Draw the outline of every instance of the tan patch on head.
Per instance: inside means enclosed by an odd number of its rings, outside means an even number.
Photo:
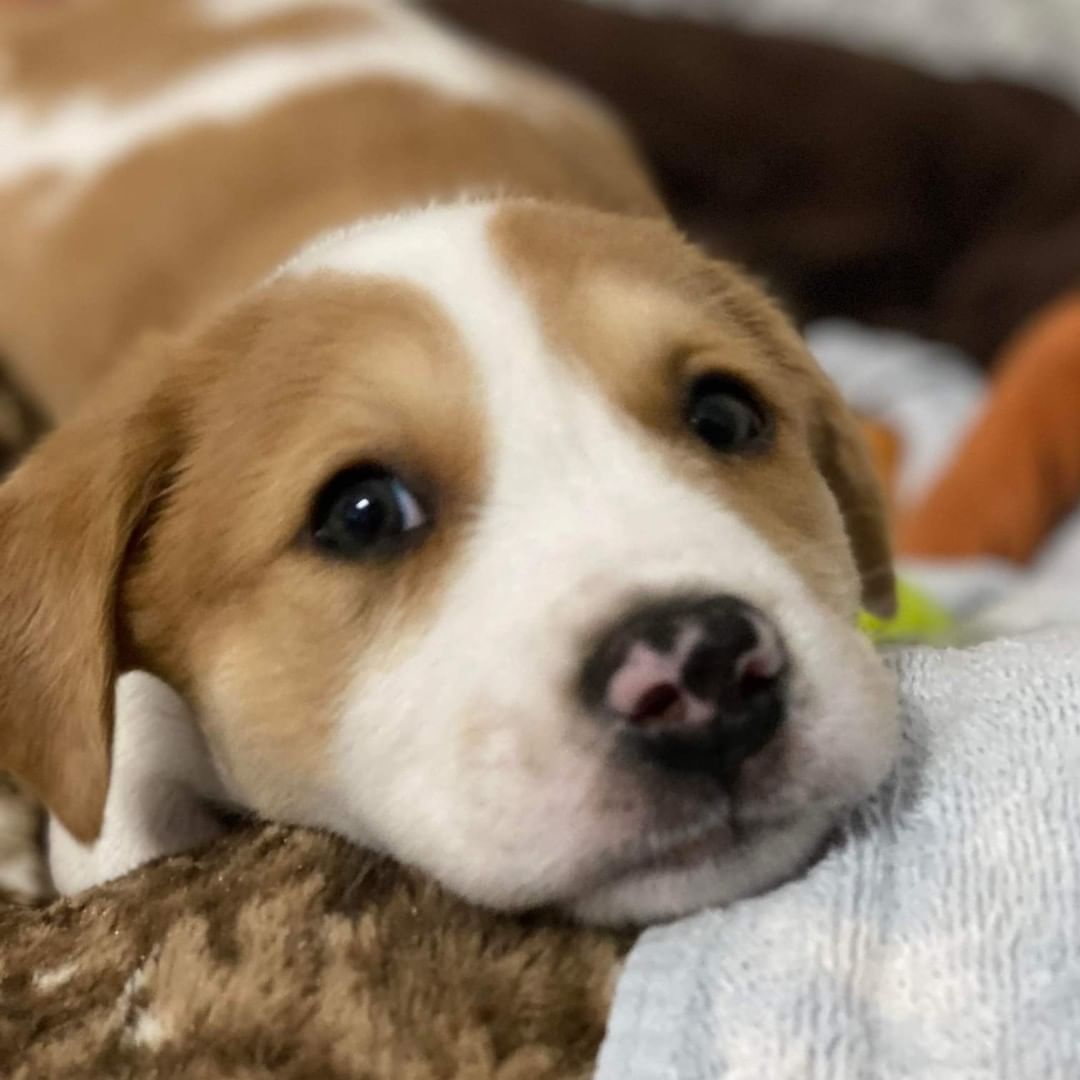
[[[884,583],[872,578],[880,568],[891,581],[882,504],[870,466],[859,457],[860,438],[854,422],[788,322],[760,290],[733,266],[705,258],[664,223],[614,218],[582,211],[527,205],[503,209],[493,224],[495,243],[532,298],[557,352],[584,366],[604,391],[658,439],[657,446],[681,472],[715,492],[797,568],[822,599],[843,613],[853,613],[858,594],[850,548],[854,548],[869,593]],[[733,376],[751,388],[771,413],[775,433],[765,452],[723,457],[712,453],[691,434],[684,417],[686,395],[696,379],[711,372]],[[847,453],[839,467],[834,460],[837,444]]]
[[[484,482],[485,466],[477,388],[455,329],[424,295],[402,284],[325,276],[273,284],[199,338],[187,360],[191,388],[198,384],[179,470],[145,539],[125,594],[136,660],[187,693],[222,740],[230,764],[264,778],[268,767],[292,776],[324,767],[324,741],[337,717],[337,703],[356,667],[401,644],[434,603]],[[404,479],[437,523],[423,543],[399,556],[344,562],[318,552],[305,539],[309,513],[318,490],[340,469],[361,464],[385,465]]]
[[[21,229],[18,204],[7,221],[0,205],[0,341],[18,374],[55,415],[70,411],[134,339],[148,328],[178,330],[266,274],[315,234],[338,224],[470,193],[524,192],[565,202],[618,203],[604,176],[580,177],[572,152],[556,153],[550,134],[505,110],[451,102],[427,90],[387,81],[339,86],[281,104],[265,115],[237,127],[196,127],[131,155],[91,188],[72,212],[45,232]]]

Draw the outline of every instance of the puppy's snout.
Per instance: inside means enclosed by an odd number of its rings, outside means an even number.
[[[590,710],[620,725],[620,737],[650,761],[674,769],[705,773],[721,779],[729,778],[743,761],[767,745],[784,721],[787,656],[779,631],[760,611],[736,597],[722,595],[701,599],[678,598],[640,606],[605,633],[585,663],[581,683],[583,699]]]

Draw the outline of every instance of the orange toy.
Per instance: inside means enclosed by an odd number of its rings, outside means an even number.
[[[1072,293],[1045,309],[1021,331],[1003,353],[986,407],[945,473],[923,501],[898,520],[897,547],[902,554],[930,558],[996,556],[1023,563],[1031,559],[1056,524],[1080,503],[1080,292]]]

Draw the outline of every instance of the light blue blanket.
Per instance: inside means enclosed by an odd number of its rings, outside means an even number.
[[[623,974],[598,1068],[598,1080],[908,1080],[1080,1080],[1080,630],[953,651],[910,650],[895,656],[905,704],[907,747],[895,777],[877,798],[856,814],[843,842],[804,878],[762,897],[647,932],[634,949]]]

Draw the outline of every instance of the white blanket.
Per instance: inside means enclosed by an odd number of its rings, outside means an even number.
[[[968,651],[909,650],[895,655],[906,711],[907,749],[894,778],[879,796],[856,814],[841,843],[804,878],[761,897],[646,933],[630,955],[618,992],[597,1075],[600,1080],[865,1080],[1075,1080],[1080,1077],[1080,630],[988,644]]]

